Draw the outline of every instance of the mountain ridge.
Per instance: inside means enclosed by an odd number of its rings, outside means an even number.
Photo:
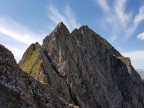
[[[144,69],[136,69],[137,71],[140,75],[143,80],[144,80]]]
[[[32,82],[39,82],[39,84],[32,83],[38,87],[44,86],[43,90],[39,93],[35,92],[34,95],[45,95],[49,92],[50,96],[51,103],[46,104],[47,97],[44,99],[40,96],[41,100],[34,101],[34,104],[38,102],[44,107],[48,108],[52,107],[57,108],[57,107],[61,108],[65,107],[67,108],[71,107],[90,108],[143,108],[144,106],[144,94],[143,92],[144,88],[143,83],[139,75],[132,66],[129,58],[124,57],[112,46],[104,39],[93,31],[87,26],[83,26],[78,29],[75,29],[70,33],[66,26],[61,22],[60,22],[52,32],[43,40],[43,44],[41,46],[39,43],[31,44],[24,54],[21,60],[18,65],[22,71],[21,73],[25,74],[32,78]],[[46,89],[50,89],[52,90],[41,94],[41,92]],[[38,103],[31,107],[41,107]],[[31,99],[36,99],[31,95],[30,95]],[[58,100],[55,103],[55,99]]]

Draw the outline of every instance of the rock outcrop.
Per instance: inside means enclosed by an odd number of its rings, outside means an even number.
[[[27,49],[18,65],[16,63],[10,51],[9,51],[2,46],[0,48],[0,58],[5,58],[4,61],[0,59],[0,81],[2,87],[6,88],[6,90],[0,88],[0,93],[3,94],[0,98],[0,103],[4,102],[6,104],[0,104],[1,105],[5,105],[9,103],[13,105],[12,103],[16,101],[19,106],[24,105],[24,106],[28,105],[34,108],[38,107],[45,108],[63,108],[67,107],[94,108],[144,108],[144,85],[139,75],[132,66],[129,58],[124,57],[113,47],[104,39],[97,34],[93,31],[87,26],[83,26],[78,29],[76,29],[71,33],[61,21],[57,26],[43,41],[42,47],[39,43],[33,44]],[[9,100],[9,96],[7,94],[8,91],[10,95],[12,100]],[[16,92],[17,94],[17,90],[19,95],[12,94]],[[21,93],[25,94],[21,98]],[[15,64],[11,67],[10,65]]]
[[[75,106],[72,104],[70,104],[64,99],[59,96],[52,87],[47,84],[43,84],[37,81],[24,72],[21,71],[21,70],[16,63],[16,61],[15,61],[12,53],[7,49],[4,46],[0,45],[0,108],[64,108],[64,107],[68,108],[72,108]]]
[[[56,69],[52,64],[51,66],[51,62],[50,62],[48,57],[45,54],[42,48],[39,43],[34,43],[36,44],[32,44],[27,50],[24,55],[22,59],[19,63],[20,68],[25,72],[26,72],[38,81],[43,84],[49,84],[59,95],[60,96],[61,96],[69,102],[72,102],[72,99],[71,101],[69,90],[67,86],[66,81],[59,76],[59,73],[58,75]]]

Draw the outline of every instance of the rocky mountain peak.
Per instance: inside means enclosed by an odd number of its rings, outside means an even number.
[[[84,25],[80,27],[79,30],[88,31],[86,32],[91,31],[93,31],[86,25]]]
[[[64,23],[62,22],[60,22],[56,27],[55,29],[64,30],[68,30]]]
[[[131,64],[130,59],[124,57],[111,45],[103,38],[92,30],[87,26],[83,26],[78,29],[75,29],[71,34],[68,30],[65,25],[61,21],[57,26],[43,41],[42,47],[39,43],[33,44],[27,49],[19,63],[19,68],[17,65],[17,70],[19,77],[15,77],[16,75],[10,78],[15,82],[19,82],[21,85],[10,82],[9,90],[11,86],[19,88],[17,93],[15,88],[14,90],[16,94],[20,92],[21,96],[24,91],[24,96],[19,98],[33,108],[38,108],[36,107],[45,108],[83,108],[144,108],[144,85],[139,75],[135,70]],[[8,75],[3,74],[2,78],[0,77],[1,82],[8,82],[8,83],[0,83],[2,87],[3,86],[7,88],[9,82],[7,79],[9,79]],[[1,66],[0,70],[1,74],[4,70],[9,71],[6,67]],[[0,52],[0,56],[10,55],[9,54]],[[6,94],[1,98],[8,97]],[[1,95],[4,91],[3,89],[2,92],[0,90]],[[2,45],[0,50],[4,48]],[[16,96],[12,94],[13,98]],[[18,80],[20,76],[21,80]],[[0,97],[0,103],[2,100]],[[0,63],[3,64],[2,60]],[[20,102],[18,100],[18,105]]]
[[[10,51],[2,45],[0,43],[0,65],[2,66],[3,65],[10,66],[12,68],[16,67],[15,63],[16,65],[16,60],[15,62],[14,57],[11,51]]]
[[[35,78],[33,74],[27,72],[28,70],[24,71],[26,72],[21,71],[21,68],[23,71],[23,67],[19,68],[14,59],[14,57],[12,53],[6,48],[2,45],[0,45],[0,108],[44,108],[73,108],[78,107],[73,104],[72,101],[64,100],[68,98],[59,97],[63,94],[59,95],[57,91],[56,91],[47,83],[48,84],[44,84],[41,80],[36,77]],[[30,46],[26,52],[23,57],[26,57],[27,54],[30,54],[29,57],[30,56],[35,52],[32,52],[38,49],[41,49],[40,45],[37,43],[34,44],[30,45]],[[24,68],[26,64],[24,63],[26,62],[31,62],[29,61],[25,61],[26,60],[26,59],[22,59],[20,66],[23,62],[24,64],[23,63]],[[34,63],[37,63],[39,60],[35,61],[34,60],[32,64],[31,65]],[[37,77],[41,72],[40,69],[38,74],[37,72]],[[30,64],[29,64],[28,63],[27,68],[31,69],[29,67]],[[26,58],[29,60],[32,58],[30,57],[28,58]],[[33,70],[35,72],[39,70]],[[29,52],[29,51],[33,51],[30,53]],[[41,67],[37,68],[38,69]],[[67,96],[69,95],[68,93]]]
[[[25,72],[32,75],[35,79],[40,81],[41,82],[45,83],[46,81],[45,76],[41,73],[40,75],[40,70],[39,70],[43,61],[42,60],[41,58],[43,57],[44,59],[45,55],[41,46],[38,42],[35,43],[30,45],[27,49],[19,63],[20,68]]]
[[[45,49],[50,46],[47,45],[50,45],[52,49],[52,47],[55,47],[53,46],[58,47],[60,43],[61,44],[64,43],[67,37],[70,36],[70,33],[66,26],[62,23],[64,22],[60,22],[52,32],[46,37],[45,38],[43,41],[43,45],[42,45],[44,49]],[[57,45],[58,46],[55,46],[55,45]],[[55,44],[54,46],[53,44],[54,44]]]
[[[36,43],[32,43],[28,48],[24,55],[26,56],[22,58],[26,58],[25,59],[29,58],[30,55],[35,51],[37,51],[41,49],[41,45],[37,42]]]
[[[68,33],[69,34],[70,33],[68,29],[64,24],[63,22],[60,22],[55,28],[52,33],[55,33],[60,36],[66,35],[66,37]]]
[[[88,25],[85,25],[81,26],[81,27],[77,29],[77,28],[74,29],[71,34],[78,33],[78,32],[82,34],[90,32],[92,32],[94,31],[87,26]]]

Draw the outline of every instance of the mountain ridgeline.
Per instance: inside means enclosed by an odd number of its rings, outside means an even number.
[[[7,49],[4,46],[0,45],[0,107],[5,108],[144,108],[144,85],[142,80],[139,74],[135,70],[131,64],[130,59],[122,56],[119,52],[104,39],[93,31],[87,26],[83,26],[78,29],[74,29],[71,33],[61,21],[56,27],[43,41],[43,43],[41,46],[39,43],[31,44],[24,54],[22,58],[18,64],[15,62],[13,54]]]
[[[144,69],[137,69],[136,71],[138,72],[143,80],[144,82]]]

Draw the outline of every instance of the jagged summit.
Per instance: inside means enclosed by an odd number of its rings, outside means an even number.
[[[61,29],[63,28],[67,29],[67,28],[63,22],[61,22],[55,27]]]
[[[69,104],[65,99],[62,99],[57,93],[50,85],[46,84],[45,85],[41,82],[34,79],[30,73],[23,72],[18,66],[15,61],[12,53],[7,49],[4,46],[0,45],[0,108],[72,108],[77,107],[72,104],[73,103]],[[32,44],[31,47],[33,46],[37,46],[37,44],[39,48],[39,44],[38,43]],[[24,61],[27,62],[29,61]]]
[[[92,30],[87,26],[89,25],[83,25],[78,29],[83,30]]]
[[[11,51],[10,51],[6,48],[4,48],[6,47],[0,44],[0,65],[2,66],[3,65],[7,65],[13,68],[17,67],[16,66],[16,64],[15,66],[16,62],[13,55]]]
[[[21,105],[23,102],[23,106],[27,105],[31,106],[30,108],[90,108],[144,108],[144,85],[139,75],[135,70],[131,64],[130,60],[124,57],[111,45],[107,41],[97,34],[87,26],[83,26],[78,29],[74,29],[74,31],[70,33],[64,24],[61,21],[57,26],[43,41],[42,47],[39,43],[33,44],[27,49],[22,58],[19,64],[16,69],[18,74],[6,74],[10,71],[2,60],[7,60],[5,54],[7,55],[7,53],[0,53],[0,58],[6,58],[0,60],[0,93],[3,94],[0,98],[0,106],[3,101],[7,104],[10,102],[11,104],[17,102],[16,105]],[[15,94],[7,92],[12,96],[12,100],[13,101],[9,100],[9,96],[4,93],[5,90],[1,89],[3,86],[8,90],[12,91],[11,87],[17,88],[13,90]],[[14,100],[17,96],[21,101]],[[0,51],[4,51],[1,47],[0,45]],[[9,81],[13,81],[19,83],[14,83]],[[6,86],[9,84],[10,82],[10,86]],[[22,94],[24,91],[24,97]],[[1,74],[5,72],[6,70],[5,74]],[[16,93],[20,93],[19,95]],[[12,72],[16,73],[15,71]]]
[[[68,29],[63,22],[60,22],[55,28],[53,31],[53,32],[57,32],[60,33],[65,34],[69,33],[69,30]]]
[[[31,72],[32,74],[32,72],[31,68],[34,67],[35,69],[36,68],[36,69],[34,70],[37,71],[35,70],[38,69],[35,67],[38,67],[39,64],[40,66],[40,62],[35,62],[37,61],[37,57],[38,59],[42,53],[43,55],[42,50],[42,48],[40,44],[37,42],[35,44],[31,44],[24,54],[22,60],[20,60],[19,65],[23,71],[24,71],[30,74]],[[22,64],[22,68],[21,66]]]
[[[58,45],[60,41],[63,41],[64,42],[68,35],[69,37],[70,35],[70,33],[66,26],[62,23],[64,22],[60,22],[52,32],[47,36],[45,38],[43,41],[43,47],[45,43],[48,43],[55,42],[51,44],[55,44],[54,43]],[[48,47],[46,44],[45,47]]]

